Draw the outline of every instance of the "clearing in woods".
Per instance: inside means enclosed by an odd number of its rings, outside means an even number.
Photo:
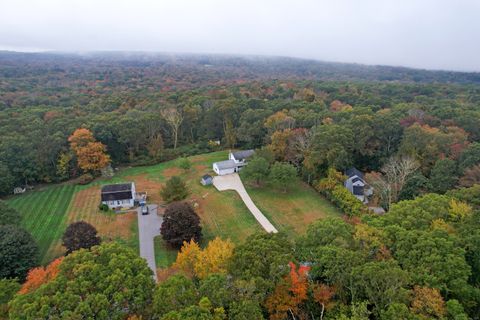
[[[177,175],[184,179],[190,191],[190,195],[187,200],[195,207],[201,219],[204,239],[203,244],[217,236],[225,239],[229,238],[235,243],[241,243],[252,233],[263,230],[256,221],[236,192],[232,191],[219,192],[212,186],[205,187],[200,184],[200,177],[206,173],[213,174],[211,166],[214,161],[225,160],[228,156],[227,150],[189,157],[193,166],[188,170],[179,169],[177,159],[151,166],[126,168],[119,171],[113,179],[100,179],[86,186],[75,186],[68,183],[44,187],[40,190],[8,198],[7,203],[22,212],[22,225],[30,231],[40,246],[40,255],[42,263],[47,263],[64,252],[61,243],[61,237],[68,224],[75,221],[84,220],[95,226],[103,239],[119,241],[133,248],[138,252],[138,227],[135,213],[117,214],[99,211],[100,193],[101,185],[115,183],[135,181],[137,191],[148,191],[149,203],[161,203],[159,191],[169,177]],[[257,190],[246,186],[251,198],[277,229],[293,236],[304,231],[308,223],[320,218],[340,214],[337,210],[307,185],[297,180],[289,193],[283,194],[268,186]],[[156,265],[161,268],[169,265],[176,259],[176,251],[168,248],[160,236],[155,239]]]

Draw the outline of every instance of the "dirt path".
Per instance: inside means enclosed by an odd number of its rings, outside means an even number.
[[[238,193],[245,204],[255,218],[266,231],[270,233],[270,232],[277,233],[277,230],[263,214],[256,206],[248,194],[240,178],[237,173],[233,173],[235,174],[231,174],[220,176],[215,176],[213,180],[213,184],[219,191],[230,190],[234,190]]]

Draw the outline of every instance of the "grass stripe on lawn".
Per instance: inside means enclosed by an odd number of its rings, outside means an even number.
[[[73,195],[75,188],[74,186],[64,185],[62,186],[53,186],[41,191],[34,191],[8,199],[7,203],[19,211],[22,216],[22,224],[32,235],[39,245],[39,252],[40,260],[43,264],[48,263],[51,258],[47,253],[51,245],[58,239],[65,228],[65,220],[69,205]]]

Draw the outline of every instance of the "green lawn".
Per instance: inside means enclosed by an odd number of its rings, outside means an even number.
[[[104,184],[131,181],[135,181],[138,191],[148,191],[150,202],[160,204],[159,190],[169,177],[179,175],[184,179],[190,191],[189,201],[193,202],[201,219],[204,240],[201,245],[217,236],[225,239],[229,238],[235,243],[241,243],[252,233],[263,230],[246,207],[236,192],[232,191],[219,192],[212,186],[205,187],[200,184],[200,177],[207,173],[213,174],[211,167],[213,162],[228,158],[228,151],[220,151],[202,155],[190,157],[192,168],[188,170],[179,169],[175,160],[151,166],[124,168],[111,179],[100,179],[86,186],[77,186],[66,184],[49,186],[18,196],[8,198],[7,203],[20,211],[23,217],[22,223],[25,228],[30,231],[39,244],[42,263],[46,263],[62,253],[60,239],[67,225],[72,221],[85,220],[93,224],[104,238],[118,241],[138,251],[138,227],[136,218],[132,216],[125,216],[102,214],[98,209],[100,186]],[[315,220],[339,214],[338,210],[306,184],[296,181],[291,187],[289,192],[284,194],[277,189],[267,186],[260,188],[246,187],[254,202],[278,230],[286,232],[291,237],[304,232],[308,224]],[[156,259],[158,267],[165,267],[175,260],[176,252],[167,248],[160,236],[155,239]]]
[[[65,223],[69,205],[76,188],[75,186],[69,185],[63,185],[61,186],[52,186],[40,191],[30,192],[20,196],[13,197],[7,200],[8,204],[18,210],[22,215],[22,225],[33,235],[39,246],[39,253],[42,263],[46,263],[54,258],[55,253],[49,250],[54,243],[60,239],[66,227]]]
[[[289,190],[285,193],[271,186],[267,185],[259,188],[250,186],[245,184],[246,189],[254,202],[262,212],[278,230],[286,233],[292,238],[305,232],[308,225],[314,221],[331,216],[340,216],[340,211],[319,194],[312,188],[298,179],[289,186]]]

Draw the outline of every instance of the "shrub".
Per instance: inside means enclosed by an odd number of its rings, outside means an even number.
[[[92,174],[87,173],[82,175],[77,179],[77,183],[81,185],[85,185],[88,184],[93,181],[94,178]]]
[[[350,217],[359,215],[368,212],[367,208],[352,194],[341,184],[344,176],[335,170],[329,168],[328,172],[328,176],[326,178],[322,179],[315,185],[315,189],[323,195]]]
[[[67,254],[80,249],[84,248],[89,249],[93,246],[100,244],[101,240],[97,235],[97,230],[93,226],[88,223],[83,221],[73,223],[68,226],[62,238],[63,242],[63,246],[67,248]]]
[[[107,204],[101,203],[99,206],[99,210],[104,211],[109,211],[109,206]]]
[[[178,161],[178,165],[181,169],[185,170],[189,170],[190,169],[192,164],[188,158],[179,158]]]
[[[161,189],[160,194],[165,202],[170,203],[176,201],[180,201],[184,199],[188,196],[189,192],[185,183],[180,177],[174,176],[167,181],[165,186]]]
[[[193,239],[194,241],[199,242],[201,238],[201,232],[200,219],[191,205],[185,202],[173,202],[166,208],[163,222],[160,230],[163,238],[169,245],[176,248],[180,248],[184,241],[189,241]]]

